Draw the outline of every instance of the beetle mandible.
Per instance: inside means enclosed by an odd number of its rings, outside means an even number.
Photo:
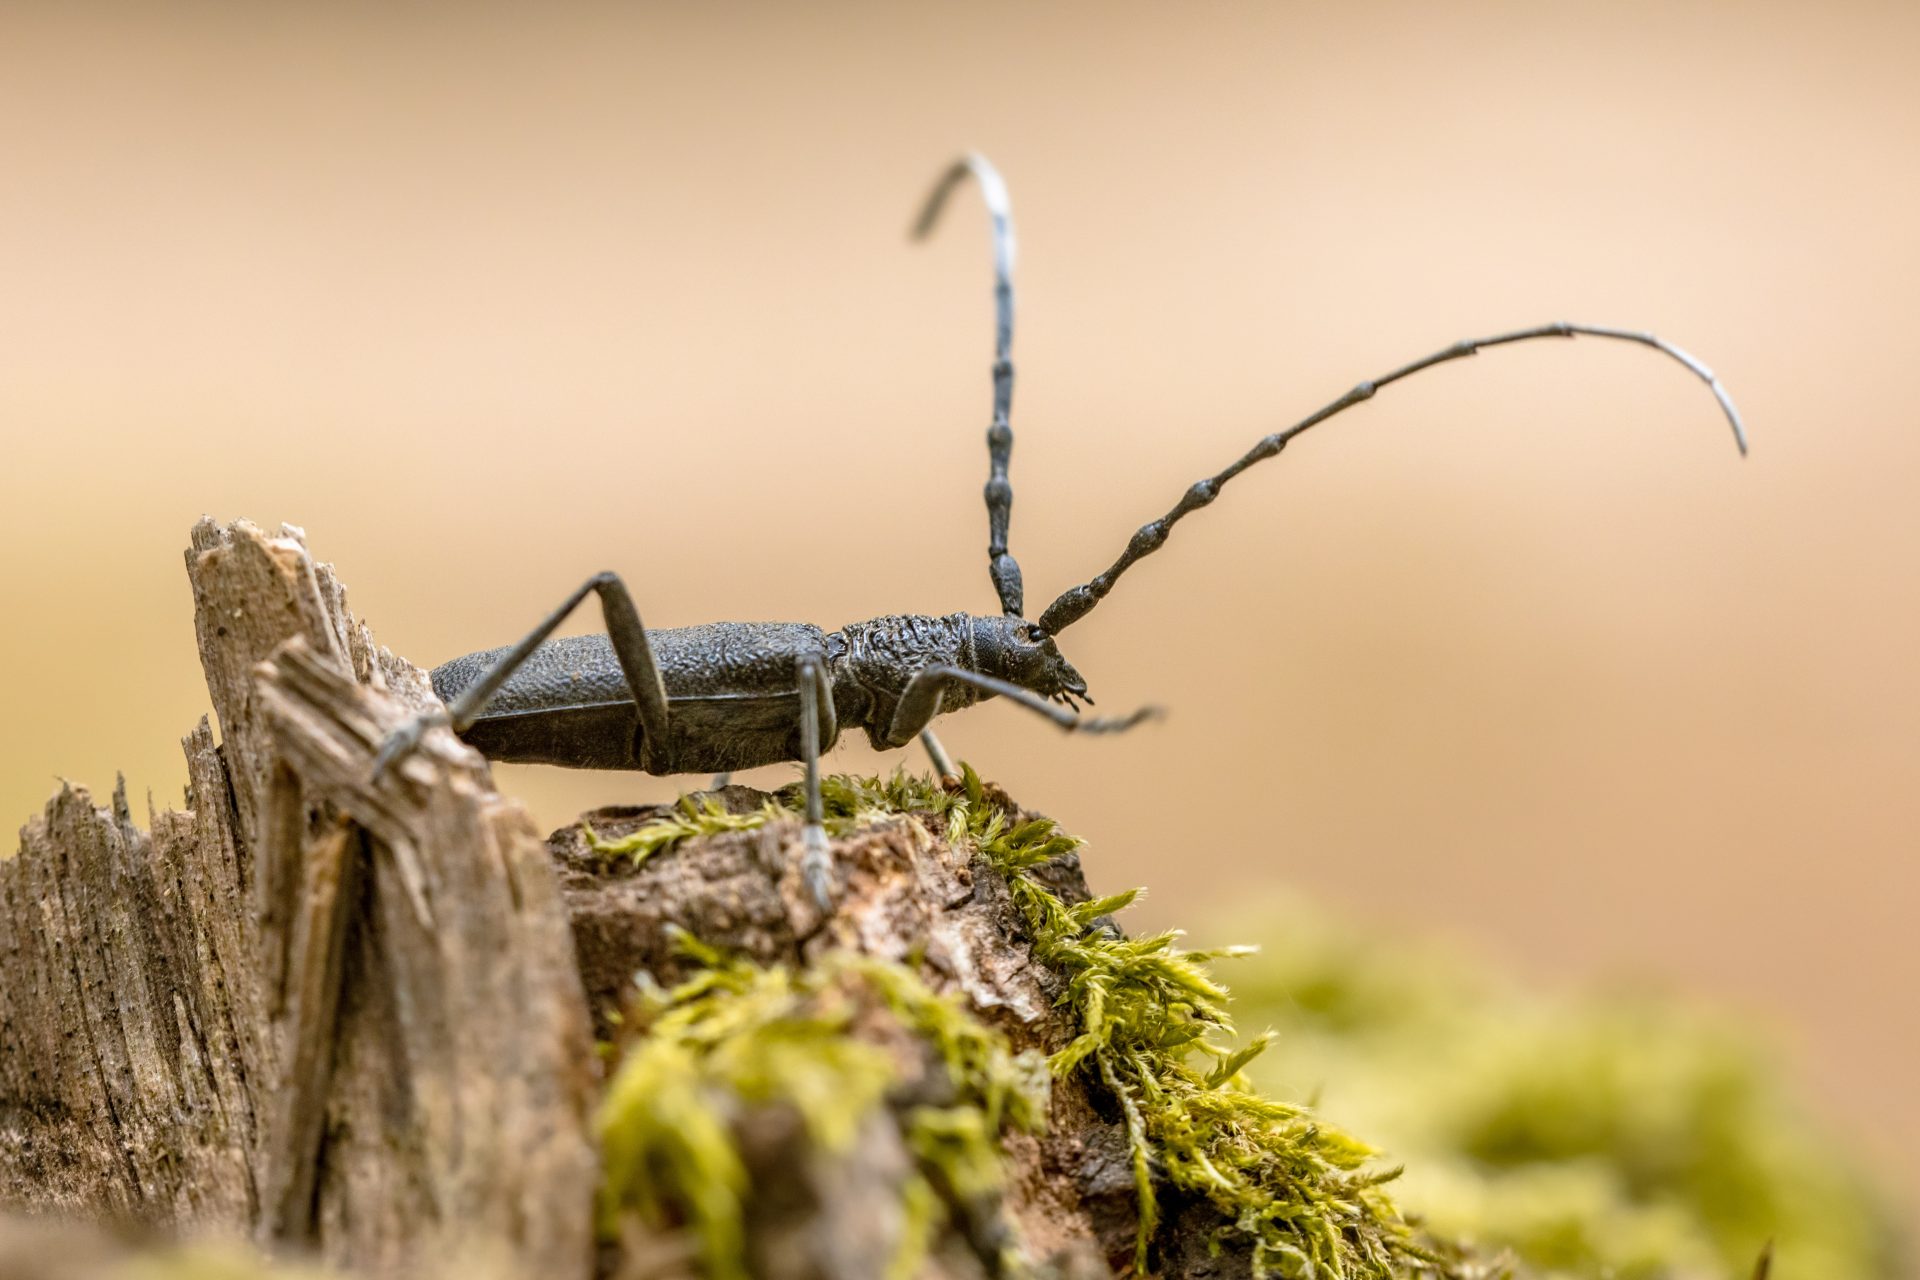
[[[805,769],[804,881],[823,910],[831,905],[832,859],[823,826],[818,760],[848,724],[864,729],[875,749],[903,748],[919,736],[943,775],[954,769],[930,727],[934,717],[998,696],[1073,732],[1120,732],[1157,713],[1150,706],[1114,719],[1079,714],[1088,685],[1057,648],[1058,634],[1090,613],[1131,566],[1163,545],[1175,523],[1213,501],[1227,482],[1257,463],[1277,455],[1297,436],[1416,372],[1495,346],[1548,337],[1594,336],[1646,345],[1676,360],[1709,385],[1745,454],[1746,436],[1736,408],[1714,374],[1697,359],[1648,333],[1585,324],[1552,323],[1459,342],[1358,385],[1294,424],[1264,437],[1225,469],[1192,485],[1166,514],[1138,528],[1112,566],[1053,600],[1034,623],[1025,617],[1021,571],[1009,549],[1014,231],[1005,183],[990,162],[976,154],[957,160],[937,180],[912,231],[916,239],[930,234],[953,190],[971,175],[990,216],[994,265],[995,324],[988,481],[989,569],[1001,615],[885,616],[827,631],[802,623],[724,623],[648,631],[620,577],[603,572],[585,582],[517,644],[452,660],[430,673],[443,706],[404,723],[383,744],[373,767],[376,779],[433,725],[446,725],[490,759],[588,768],[637,769],[656,775],[731,771],[798,759]],[[551,639],[551,635],[590,594],[600,599],[606,634]]]

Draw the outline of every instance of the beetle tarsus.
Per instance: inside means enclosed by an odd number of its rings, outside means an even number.
[[[442,707],[419,713],[398,725],[385,738],[375,756],[370,773],[370,781],[377,784],[390,769],[418,748],[427,729],[449,725],[450,717],[446,709]]]

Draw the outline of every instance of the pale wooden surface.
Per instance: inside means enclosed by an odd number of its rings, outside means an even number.
[[[19,856],[0,865],[0,948],[9,976],[0,987],[0,1197],[13,1204],[115,1217],[187,1234],[259,1233],[373,1273],[468,1253],[496,1258],[531,1275],[587,1275],[593,1264],[591,1209],[596,1164],[586,1125],[595,1082],[587,1013],[567,924],[543,842],[520,807],[494,792],[482,761],[442,731],[379,787],[368,784],[372,753],[385,730],[430,696],[422,673],[374,646],[329,570],[310,559],[299,532],[201,522],[187,556],[203,664],[222,733],[218,748],[205,722],[185,741],[192,781],[187,811],[152,813],[150,836],[132,823],[123,794],[105,809],[69,785],[22,832]],[[256,834],[276,784],[282,853],[268,865]]]

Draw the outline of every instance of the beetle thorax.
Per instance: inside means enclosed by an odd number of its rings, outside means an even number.
[[[837,702],[844,715],[859,709],[854,718],[876,723],[889,717],[912,675],[929,666],[942,664],[976,670],[971,619],[966,613],[942,616],[892,615],[846,625],[829,637],[829,661]],[[949,709],[971,704],[979,697],[970,690],[954,689],[944,701]]]

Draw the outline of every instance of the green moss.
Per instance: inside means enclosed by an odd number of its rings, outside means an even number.
[[[657,853],[667,850],[689,838],[757,828],[782,815],[782,811],[770,802],[760,809],[738,814],[729,813],[715,796],[707,793],[692,793],[681,797],[668,814],[644,825],[625,837],[606,839],[598,835],[590,825],[582,824],[590,846],[604,857],[627,857],[636,868]]]
[[[1212,1203],[1229,1225],[1222,1230],[1249,1248],[1257,1275],[1389,1277],[1441,1268],[1381,1189],[1399,1170],[1372,1166],[1373,1149],[1317,1119],[1307,1108],[1261,1095],[1242,1072],[1267,1044],[1263,1038],[1235,1051],[1225,991],[1211,976],[1210,964],[1241,952],[1185,950],[1173,933],[1126,939],[1098,926],[1101,918],[1130,905],[1134,892],[1077,904],[1066,903],[1031,874],[1036,867],[1080,846],[1048,819],[1013,823],[969,768],[958,792],[900,772],[885,780],[836,776],[822,781],[830,828],[839,834],[875,818],[914,812],[944,822],[951,842],[967,841],[1005,877],[1040,960],[1059,973],[1080,1033],[1048,1063],[1056,1077],[1082,1072],[1097,1080],[1125,1119],[1138,1200],[1137,1269],[1145,1273],[1165,1191]],[[962,1194],[996,1183],[999,1115],[1021,1092],[979,1091],[977,1105],[915,1117],[908,1131],[911,1146]],[[652,1137],[648,1106],[679,1123],[681,1102],[654,1104],[663,1072],[688,1077],[687,1046],[652,1061],[659,1025],[634,1053],[636,1077],[602,1113],[609,1142],[621,1142],[620,1170],[645,1169],[649,1143],[670,1154],[693,1139],[686,1135]],[[690,836],[755,827],[798,808],[798,788],[788,788],[762,810],[730,816],[708,797],[683,799],[675,814],[618,841],[594,841],[605,856],[646,856]],[[726,1206],[707,1216],[690,1203],[685,1211],[701,1224],[711,1262],[738,1254],[736,1169],[709,1148],[696,1165],[690,1153],[680,1156],[679,1177],[725,1188]],[[708,1003],[719,986],[742,994],[764,981],[718,963],[710,973],[733,974],[668,998],[680,1008]],[[658,1183],[622,1172],[612,1201],[659,1208]],[[942,1005],[945,1028],[923,1021],[915,1030],[938,1041],[972,1025],[956,1006]],[[815,1021],[801,1036],[819,1052],[845,1029]],[[783,1000],[813,978],[768,971]],[[711,1010],[690,1012],[671,1026],[671,1040],[684,1042],[687,1023],[718,1016]],[[869,981],[918,982],[904,969],[869,970]],[[941,1053],[950,1064],[968,1059],[958,1042],[946,1042]],[[839,1061],[854,1088],[865,1078],[857,1061]],[[715,1045],[693,1054],[710,1069]],[[744,1034],[738,1023],[721,1022],[726,1036]],[[932,1009],[916,996],[907,1007]],[[961,1073],[979,1079],[979,1063]]]
[[[835,954],[804,970],[757,966],[682,937],[682,951],[702,969],[674,989],[648,991],[626,1019],[633,1034],[596,1115],[604,1162],[600,1213],[609,1234],[628,1213],[659,1227],[683,1222],[694,1232],[708,1277],[745,1277],[743,1217],[749,1177],[735,1145],[734,1124],[749,1107],[789,1106],[797,1113],[812,1144],[831,1153],[848,1149],[866,1120],[886,1105],[889,1089],[923,1067],[855,1030],[877,1016],[929,1052],[946,1088],[938,1103],[904,1106],[897,1119],[917,1168],[900,1190],[905,1229],[895,1273],[910,1276],[953,1204],[993,1194],[999,1187],[998,1141],[1005,1128],[1037,1128],[1045,1114],[1045,1077],[1036,1064],[1014,1057],[1002,1037],[974,1019],[956,1000],[934,993],[906,966],[850,954]]]
[[[1765,1240],[1776,1241],[1779,1275],[1873,1280],[1901,1275],[1887,1204],[1856,1170],[1848,1142],[1790,1098],[1766,1044],[1727,1016],[1642,990],[1545,996],[1516,989],[1474,964],[1333,923],[1303,906],[1275,903],[1259,914],[1267,946],[1236,983],[1237,1005],[1280,1028],[1280,1040],[1255,1069],[1269,1087],[1292,1096],[1314,1095],[1356,1117],[1409,1164],[1397,1198],[1445,1233],[1511,1248],[1548,1275],[1650,1280],[1747,1276]]]
[[[1243,948],[1202,951],[1182,949],[1174,932],[1125,939],[1097,926],[1100,919],[1130,905],[1138,891],[1068,905],[1029,874],[1033,868],[1080,845],[1045,818],[1012,825],[1004,813],[983,805],[979,780],[968,770],[969,830],[983,856],[1004,875],[1032,934],[1036,956],[1062,974],[1081,1031],[1051,1062],[1056,1075],[1085,1070],[1095,1073],[1122,1109],[1131,1143],[1139,1213],[1135,1268],[1147,1271],[1162,1184],[1213,1204],[1251,1249],[1254,1274],[1388,1277],[1441,1264],[1418,1240],[1380,1188],[1400,1171],[1369,1166],[1374,1149],[1319,1120],[1304,1106],[1277,1101],[1250,1088],[1243,1071],[1270,1043],[1263,1036],[1234,1051],[1226,991],[1210,975],[1213,960],[1246,954]]]
[[[604,857],[629,857],[636,866],[690,838],[759,828],[770,822],[803,812],[800,784],[792,784],[756,809],[731,814],[713,793],[697,792],[681,796],[669,813],[646,824],[626,836],[610,839],[599,836],[589,825],[585,829],[590,847]],[[821,778],[826,827],[833,836],[843,836],[869,823],[909,813],[952,816],[958,825],[951,825],[947,834],[956,843],[966,835],[964,820],[970,806],[965,796],[947,792],[935,781],[897,771],[886,778],[829,775]]]

